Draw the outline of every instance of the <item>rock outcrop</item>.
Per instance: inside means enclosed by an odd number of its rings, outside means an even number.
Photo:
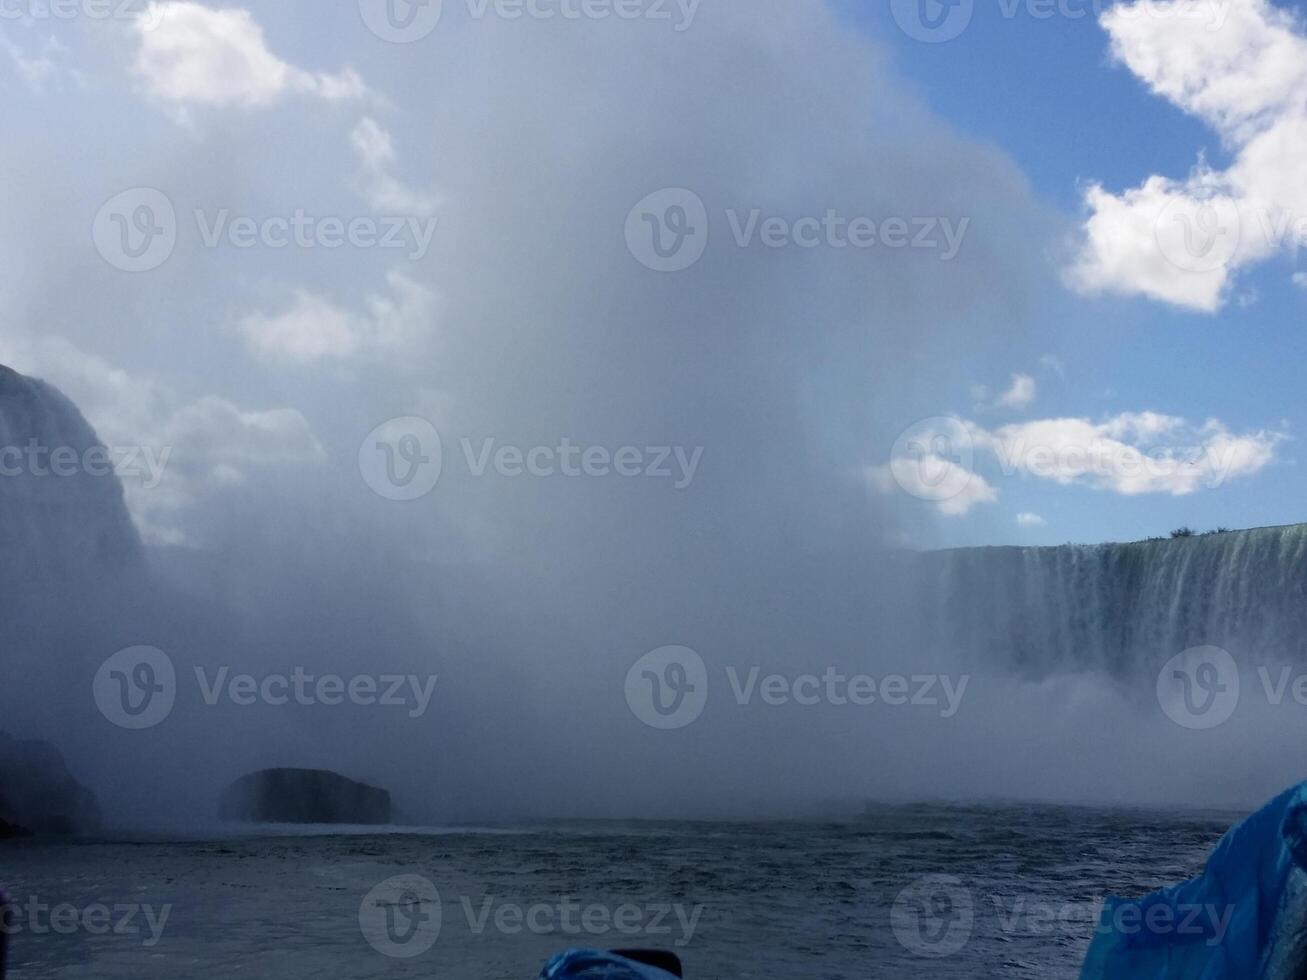
[[[0,570],[0,584],[6,588],[0,606],[27,601],[36,590],[67,592],[71,585],[141,567],[144,559],[139,535],[125,507],[123,486],[114,470],[115,461],[76,406],[52,385],[23,376],[0,364],[0,552],[6,559]]]
[[[262,823],[378,825],[391,823],[391,797],[388,791],[356,782],[331,771],[296,769],[272,769],[249,774],[234,782],[224,793],[220,802],[219,815],[222,820]]]
[[[100,810],[94,794],[79,783],[68,771],[61,753],[49,743],[36,741],[19,741],[0,732],[0,839],[41,834],[63,835],[92,832],[99,828],[101,820]]]

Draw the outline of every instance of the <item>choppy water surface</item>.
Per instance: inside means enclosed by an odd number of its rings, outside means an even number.
[[[860,817],[836,822],[558,824],[504,832],[272,837],[173,843],[26,843],[0,848],[0,875],[21,907],[16,944],[16,980],[107,978],[245,978],[339,980],[388,977],[531,980],[550,953],[573,945],[676,947],[693,978],[728,978],[1075,977],[1100,901],[1106,893],[1136,894],[1195,874],[1213,843],[1238,815],[1018,806],[950,807],[877,807]],[[428,881],[439,896],[413,895]]]

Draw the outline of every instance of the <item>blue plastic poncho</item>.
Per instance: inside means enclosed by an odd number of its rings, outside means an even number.
[[[610,953],[588,950],[574,950],[555,957],[545,968],[538,980],[677,980],[672,975],[661,970],[640,964]]]
[[[1135,900],[1108,899],[1081,974],[1081,980],[1280,980],[1296,975],[1294,964],[1302,961],[1302,937],[1307,860],[1307,783],[1285,793],[1227,833],[1213,851],[1200,877]]]

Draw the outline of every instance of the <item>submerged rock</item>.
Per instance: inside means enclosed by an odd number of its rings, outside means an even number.
[[[94,794],[75,780],[68,771],[61,753],[49,743],[38,741],[21,741],[0,733],[0,839],[41,834],[67,835],[94,831],[100,827],[101,813]]]
[[[391,823],[391,797],[388,791],[357,782],[330,771],[297,769],[272,769],[249,774],[236,781],[223,792],[218,813],[222,820],[263,823],[301,823],[379,825]]]

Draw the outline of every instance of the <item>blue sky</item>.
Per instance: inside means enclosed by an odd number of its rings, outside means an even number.
[[[0,24],[0,81],[6,101],[6,153],[0,165],[0,256],[14,275],[0,290],[0,358],[55,381],[75,398],[107,440],[178,444],[170,482],[147,496],[128,486],[134,515],[157,543],[197,542],[208,513],[286,465],[308,468],[310,483],[351,499],[358,440],[390,417],[428,417],[441,431],[552,442],[585,436],[705,445],[697,523],[778,514],[819,538],[846,524],[810,514],[835,499],[909,546],[1121,540],[1194,528],[1297,522],[1306,488],[1294,458],[1306,420],[1300,384],[1306,295],[1292,248],[1253,248],[1197,273],[1160,262],[1153,227],[1165,208],[1232,207],[1248,226],[1267,209],[1307,212],[1285,187],[1300,186],[1303,26],[1290,9],[1253,0],[1202,0],[1221,26],[1202,34],[1169,17],[1128,19],[1067,0],[1064,13],[1036,17],[1038,0],[962,0],[971,20],[956,38],[927,44],[901,29],[905,4],[806,1],[731,7],[702,0],[687,23],[511,17],[450,0],[430,36],[389,40],[368,27],[368,0],[335,6],[231,0],[160,5],[161,23],[11,17]],[[782,214],[967,219],[956,260],[930,253],[730,247],[725,207]],[[371,248],[204,247],[189,214],[262,218],[290,213],[438,221],[417,257]],[[1150,478],[998,466],[997,455],[1034,432],[1058,440],[1102,439],[1118,449],[1233,454],[1234,469],[1213,481],[1210,463]],[[650,270],[621,233],[631,207],[657,188],[689,188],[708,205],[713,238],[703,257],[671,275]],[[947,502],[906,493],[893,448],[913,423],[941,415],[963,419],[975,444],[975,483]],[[121,193],[162,192],[184,225],[160,267],[127,274],[96,248],[90,229]],[[559,499],[477,486],[460,499],[450,488],[441,517],[470,526],[535,521]],[[593,487],[566,501],[586,513]]]
[[[842,4],[844,15],[890,48],[896,68],[913,81],[925,102],[960,129],[1014,157],[1039,197],[1072,220],[1083,214],[1082,186],[1092,180],[1118,191],[1137,185],[1151,173],[1184,177],[1201,153],[1215,169],[1230,165],[1232,154],[1217,131],[1149,89],[1130,70],[1111,57],[1109,37],[1096,13],[1110,5],[1068,0],[1061,15],[1033,16],[1031,5],[993,2],[976,2],[968,28],[947,43],[923,43],[900,30],[889,5]],[[1213,312],[1181,308],[1141,296],[1081,296],[1056,284],[1057,270],[1050,266],[1040,324],[1017,357],[1038,382],[1037,415],[1092,417],[1145,409],[1195,419],[1218,417],[1237,429],[1273,428],[1297,438],[1305,421],[1300,368],[1307,346],[1303,331],[1307,292],[1290,278],[1305,267],[1287,253],[1239,273],[1236,299]],[[1040,514],[1049,523],[1015,531],[1004,518],[981,507],[954,521],[923,521],[920,531],[949,544],[1121,540],[1165,533],[1174,527],[1237,527],[1302,521],[1303,473],[1295,466],[1296,442],[1285,440],[1271,465],[1256,475],[1191,495],[1147,494],[1130,496],[1019,478],[1002,481],[1002,510]],[[1064,371],[1039,369],[1044,354],[1057,356]],[[964,398],[948,410],[968,414]]]

